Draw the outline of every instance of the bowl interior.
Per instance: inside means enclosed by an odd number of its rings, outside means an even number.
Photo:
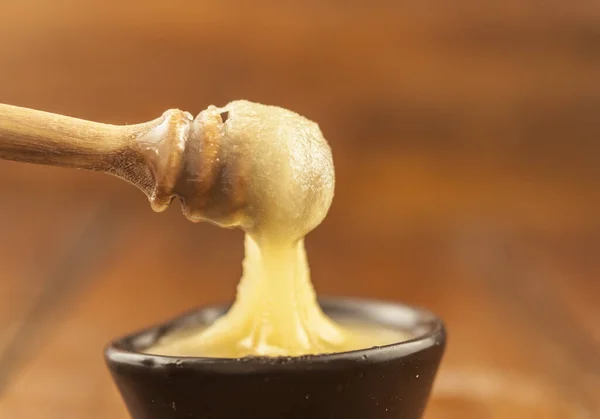
[[[358,322],[400,331],[408,335],[408,338],[389,345],[333,354],[312,355],[294,358],[303,359],[309,358],[314,361],[321,358],[328,360],[342,354],[356,354],[387,347],[393,347],[404,346],[407,353],[427,345],[434,344],[439,340],[443,339],[443,322],[429,311],[397,303],[371,300],[344,298],[325,298],[318,301],[327,315],[338,321]],[[115,341],[112,346],[121,351],[142,354],[147,357],[155,357],[166,362],[178,357],[145,354],[144,351],[165,335],[183,329],[192,329],[206,327],[212,324],[229,309],[230,304],[217,304],[203,307],[199,309],[190,311],[162,324],[154,326]],[[180,357],[184,359],[196,358],[201,359],[204,357]]]

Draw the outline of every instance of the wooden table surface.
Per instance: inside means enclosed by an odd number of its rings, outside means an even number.
[[[241,98],[289,107],[319,122],[332,146],[337,170],[337,193],[328,218],[306,241],[314,280],[319,293],[398,300],[430,308],[445,318],[451,339],[425,419],[596,419],[600,412],[600,1],[508,0],[447,2],[345,1],[195,1],[23,0],[3,3],[0,15],[0,101],[107,122],[130,123],[148,120],[175,106],[195,113],[209,105]],[[241,271],[242,233],[186,222],[175,204],[164,214],[154,214],[142,194],[119,180],[91,173],[0,161],[0,419],[119,419],[128,417],[103,363],[102,348],[110,339],[205,303],[231,299]]]

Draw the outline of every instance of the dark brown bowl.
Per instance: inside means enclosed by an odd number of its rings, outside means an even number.
[[[390,345],[349,352],[309,356],[272,358],[254,357],[238,359],[158,356],[140,353],[163,335],[176,328],[210,324],[227,310],[228,306],[208,306],[156,327],[116,340],[107,347],[105,354],[108,366],[133,419],[377,419],[390,418],[417,419],[422,417],[445,346],[445,330],[441,320],[427,311],[400,304],[366,300],[346,299],[325,299],[320,302],[325,312],[334,319],[366,321],[407,331],[414,337],[410,340]]]

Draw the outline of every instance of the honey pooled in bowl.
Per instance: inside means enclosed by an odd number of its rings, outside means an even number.
[[[243,101],[234,101],[222,108],[211,106],[200,114],[201,126],[196,128],[211,135],[211,140],[218,144],[220,158],[226,158],[225,168],[234,167],[227,176],[243,176],[243,205],[226,219],[207,219],[217,224],[228,227],[236,226],[245,230],[245,258],[243,264],[243,275],[238,286],[236,299],[229,311],[210,326],[201,330],[165,336],[145,352],[162,355],[232,358],[247,356],[296,356],[350,351],[397,342],[407,337],[398,331],[340,324],[327,317],[318,304],[312,283],[303,238],[324,220],[334,196],[335,175],[331,151],[317,124],[289,110]]]

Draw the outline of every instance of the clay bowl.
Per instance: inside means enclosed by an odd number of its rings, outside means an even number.
[[[430,312],[401,304],[367,300],[335,298],[320,301],[325,312],[334,319],[368,322],[407,331],[413,339],[385,346],[349,352],[309,356],[272,358],[252,357],[240,359],[160,356],[144,354],[143,350],[151,345],[164,334],[176,328],[210,325],[229,308],[225,305],[207,306],[163,324],[116,340],[107,347],[105,355],[109,369],[133,419],[379,419],[390,418],[417,419],[422,417],[444,350],[446,337],[443,322]]]

